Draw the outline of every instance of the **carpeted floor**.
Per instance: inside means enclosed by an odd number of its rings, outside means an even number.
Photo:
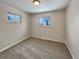
[[[30,38],[12,47],[3,52],[0,53],[0,59],[72,59],[70,54],[69,53],[69,52],[65,45],[61,43],[49,41],[42,40],[37,38],[32,38],[34,37]]]

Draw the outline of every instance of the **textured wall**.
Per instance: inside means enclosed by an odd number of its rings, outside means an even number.
[[[0,51],[10,46],[11,45],[16,44],[14,43],[18,42],[27,37],[29,37],[29,19],[28,21],[29,17],[28,14],[27,14],[24,12],[15,8],[9,6],[4,4],[0,3]],[[8,24],[7,21],[7,13],[10,12],[17,14],[22,15],[22,20],[21,24]]]
[[[32,36],[36,37],[50,40],[54,41],[63,42],[64,44],[64,11],[56,11],[52,12],[46,13],[32,14],[31,20],[32,24]],[[43,16],[50,16],[51,18],[51,27],[49,28],[46,27],[46,29],[45,27],[43,31],[39,24],[39,20],[41,16],[42,17]]]
[[[66,43],[73,57],[73,59],[79,59],[79,0],[72,0],[72,1],[66,11],[66,18],[65,22],[66,26]]]

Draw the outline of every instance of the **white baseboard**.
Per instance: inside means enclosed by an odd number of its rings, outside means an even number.
[[[2,52],[11,47],[27,39],[31,37],[29,36],[30,37],[26,37],[19,41],[11,45],[4,48],[5,49],[0,50],[0,52]]]
[[[33,37],[39,38],[45,40],[53,41],[57,42],[64,43],[64,42],[51,39],[50,39],[46,37],[42,37],[32,36]]]
[[[72,59],[76,59],[71,49],[65,41],[65,44],[69,51],[72,57]]]

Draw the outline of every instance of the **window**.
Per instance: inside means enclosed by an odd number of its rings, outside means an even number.
[[[10,14],[9,12],[8,17],[8,21],[9,23],[13,23],[14,19],[14,14]]]
[[[20,23],[21,21],[21,16],[19,15],[15,15],[15,21],[16,23]]]
[[[47,16],[49,17],[40,17],[40,25],[43,26],[50,26],[51,24],[51,17]]]
[[[13,23],[11,24],[16,23],[21,23],[21,16],[16,14],[10,13],[8,13],[8,23]]]

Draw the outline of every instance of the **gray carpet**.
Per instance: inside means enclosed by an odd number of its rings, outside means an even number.
[[[72,59],[70,54],[69,53],[69,52],[65,45],[61,43],[49,41],[42,40],[37,38],[30,38],[26,40],[10,48],[5,51],[0,53],[0,59]]]

